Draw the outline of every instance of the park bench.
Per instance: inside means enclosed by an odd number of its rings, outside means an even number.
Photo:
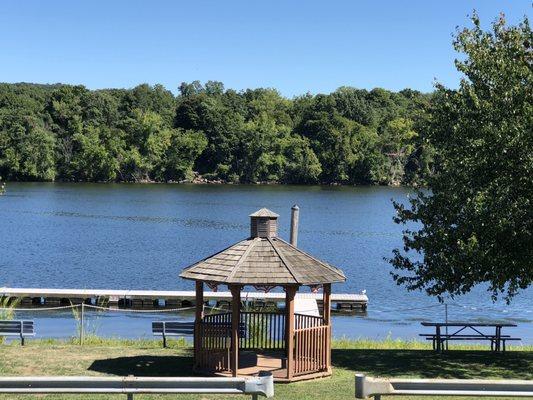
[[[194,334],[194,322],[163,321],[154,321],[152,324],[152,332],[154,336],[161,336],[163,340],[163,347],[166,347],[166,341],[167,337],[180,337]],[[223,322],[210,323],[210,327],[215,327],[228,330],[228,335],[231,329],[231,323]],[[239,337],[246,337],[246,324],[241,322],[239,325]]]
[[[34,328],[34,322],[29,320],[0,320],[0,336],[19,336],[23,347],[25,342],[25,337],[33,336],[35,335]]]
[[[458,323],[444,323],[422,322],[421,325],[435,328],[435,333],[427,334],[420,334],[420,336],[432,341],[433,349],[437,351],[441,351],[448,348],[449,341],[489,341],[491,346],[491,350],[497,352],[501,351],[506,352],[506,341],[518,341],[522,339],[520,338],[502,334],[502,327],[516,327],[516,324],[490,323],[472,323],[468,322]],[[486,333],[481,331],[482,328],[494,328],[496,333]],[[450,334],[441,328],[452,328],[455,330]]]
[[[163,347],[166,347],[167,343],[166,341],[167,337],[178,337],[182,336],[191,335],[194,333],[194,322],[188,322],[166,321],[153,321],[152,324],[152,332],[154,336],[161,336],[163,340]]]

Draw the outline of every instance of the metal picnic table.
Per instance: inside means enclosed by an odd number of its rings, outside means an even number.
[[[522,340],[519,338],[514,338],[507,335],[502,335],[502,327],[516,327],[516,324],[508,323],[484,323],[462,322],[422,322],[421,326],[435,327],[435,334],[420,334],[420,336],[424,336],[433,341],[433,349],[439,352],[443,350],[443,344],[446,343],[446,349],[449,340],[487,340],[491,342],[491,350],[498,352],[505,351],[505,344],[507,340]],[[481,328],[487,328],[487,327],[496,329],[494,334],[490,334],[482,332]],[[442,327],[446,328],[450,327],[458,329],[452,333],[442,332]],[[467,331],[475,333],[466,334],[463,332]],[[502,348],[503,341],[503,350]]]

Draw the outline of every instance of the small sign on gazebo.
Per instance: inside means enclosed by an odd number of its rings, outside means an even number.
[[[265,370],[273,372],[274,380],[288,382],[331,375],[331,284],[346,281],[344,273],[339,269],[319,260],[296,247],[295,215],[299,210],[293,206],[292,243],[287,242],[277,236],[278,214],[264,208],[250,215],[250,237],[231,246],[184,269],[179,276],[196,281],[196,312],[194,342],[194,367],[197,372],[209,374],[253,375]],[[241,310],[241,292],[244,286],[250,286],[267,291],[280,286],[286,293],[285,310],[281,312],[267,312],[245,311]],[[227,285],[232,294],[231,312],[203,315],[203,295],[204,283],[211,287]],[[302,286],[310,286],[312,291],[323,290],[323,313],[318,316],[295,313],[294,302],[297,291]]]

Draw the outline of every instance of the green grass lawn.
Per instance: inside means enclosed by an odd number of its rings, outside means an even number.
[[[440,378],[533,379],[533,346],[514,347],[505,354],[494,354],[486,350],[486,346],[468,346],[442,354],[435,354],[425,343],[396,341],[375,342],[363,340],[355,341],[342,340],[335,342],[332,357],[334,369],[333,377],[312,381],[275,385],[276,399],[336,399],[354,399],[354,374],[359,371],[370,376]],[[82,347],[73,342],[45,341],[28,341],[24,348],[17,343],[0,345],[0,375],[62,375],[119,376],[126,375],[149,376],[192,376],[192,350],[183,342],[171,342],[171,348],[163,349],[158,341],[137,341],[105,340],[92,338]],[[38,397],[52,400],[75,399],[85,400],[94,399],[125,399],[125,395],[49,395]],[[135,399],[221,399],[229,396],[201,395],[178,396],[136,395]],[[0,400],[36,398],[38,396],[0,395]],[[233,398],[247,398],[240,396]]]

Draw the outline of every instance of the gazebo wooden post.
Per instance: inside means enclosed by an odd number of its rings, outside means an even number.
[[[326,365],[329,371],[331,367],[331,284],[323,284],[323,312],[324,324],[328,327],[327,331],[326,344]]]
[[[286,307],[285,332],[286,353],[287,359],[287,379],[292,379],[294,368],[294,331],[295,327],[294,306],[294,298],[298,287],[290,286],[285,287],[286,294],[285,307]]]
[[[324,284],[323,287],[323,316],[325,325],[330,325],[331,323],[331,284]]]
[[[203,317],[204,295],[203,281],[195,280],[195,319],[194,342],[195,366],[198,367],[198,361],[200,349],[201,339],[201,324]]]
[[[195,281],[195,290],[196,298],[194,324],[194,364],[195,368],[200,367],[200,353],[201,351],[200,346],[202,339],[200,326],[201,328],[202,319],[204,316],[204,283],[201,281]]]
[[[240,310],[241,304],[241,285],[228,285],[232,295],[232,303],[231,346],[230,365],[233,377],[237,377],[238,373],[239,341]]]

